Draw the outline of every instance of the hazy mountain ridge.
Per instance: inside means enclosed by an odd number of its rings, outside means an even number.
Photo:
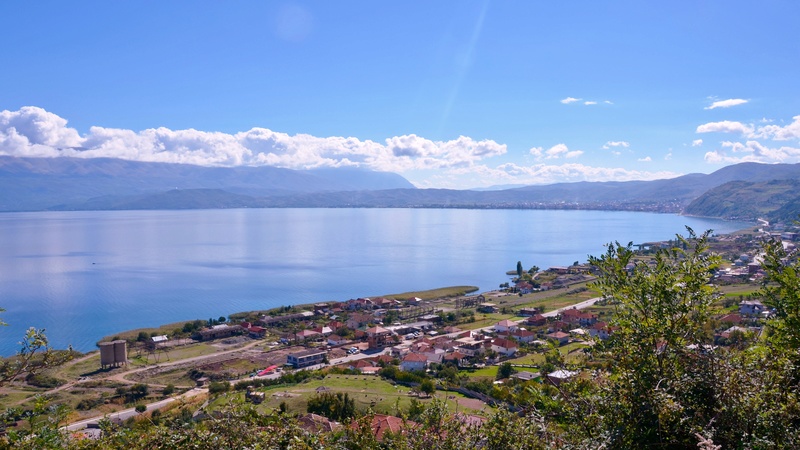
[[[734,196],[731,189],[742,188],[742,183],[766,183],[775,180],[800,180],[800,164],[783,164],[773,165],[746,163],[725,167],[711,174],[690,174],[675,178],[650,181],[561,183],[500,190],[417,189],[400,175],[349,168],[330,168],[300,171],[270,167],[204,167],[180,164],[148,163],[112,159],[26,158],[0,157],[0,211],[21,210],[185,209],[261,207],[389,207],[595,209],[667,212],[726,218],[754,218],[789,206],[793,200],[791,184],[772,184],[773,196],[769,202],[762,201],[758,189],[742,190]],[[771,205],[769,211],[746,205],[753,202]],[[739,183],[719,191],[713,190],[731,182]]]
[[[136,197],[141,201],[143,195],[160,193],[176,189],[183,190],[205,189],[226,191],[235,194],[253,197],[276,196],[307,192],[361,190],[395,188],[415,189],[413,185],[400,175],[346,168],[339,171],[317,170],[301,171],[271,167],[206,167],[184,164],[150,163],[107,158],[84,159],[68,158],[19,158],[0,156],[0,210],[89,209],[120,209],[111,205],[120,204],[121,197]],[[165,209],[156,202],[153,207],[157,209]],[[232,204],[242,203],[241,198]]]

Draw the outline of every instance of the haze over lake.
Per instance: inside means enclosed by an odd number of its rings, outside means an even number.
[[[689,225],[698,233],[711,228],[718,234],[744,228],[749,224],[662,214],[589,211],[427,209],[240,209],[232,210],[48,212],[0,214],[0,306],[7,309],[0,317],[10,325],[0,329],[0,355],[12,355],[27,326],[45,328],[53,346],[61,349],[70,344],[79,351],[94,350],[96,340],[119,331],[191,319],[225,316],[233,312],[269,309],[277,306],[373,296],[454,285],[477,285],[481,291],[496,289],[520,259],[525,267],[566,265],[603,252],[605,244],[615,240],[634,243],[669,239]]]

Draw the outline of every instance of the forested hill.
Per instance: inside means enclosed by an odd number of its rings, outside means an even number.
[[[717,187],[705,193],[688,205],[684,212],[689,215],[749,220],[757,218],[763,218],[773,221],[786,221],[797,220],[800,211],[800,179],[784,179],[758,183],[742,181],[733,181]]]

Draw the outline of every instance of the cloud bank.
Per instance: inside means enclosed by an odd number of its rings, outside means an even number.
[[[292,136],[264,128],[255,128],[235,134],[201,131],[193,129],[175,130],[164,128],[149,129],[137,132],[131,130],[99,127],[91,127],[88,134],[82,136],[61,117],[37,107],[24,107],[17,111],[0,111],[0,154],[21,157],[50,157],[65,156],[83,158],[106,157],[152,162],[181,163],[209,166],[267,165],[295,169],[347,166],[361,166],[375,170],[400,172],[417,169],[439,169],[474,165],[481,160],[506,153],[506,145],[489,140],[478,141],[462,136],[450,141],[433,141],[412,134],[389,138],[381,143],[349,137],[318,137],[302,134]]]
[[[260,127],[233,134],[192,129],[177,130],[161,127],[139,131],[94,126],[84,135],[69,127],[66,119],[38,107],[28,106],[15,111],[0,111],[0,155],[19,157],[62,157],[89,158],[104,157],[149,162],[179,163],[206,166],[271,166],[295,169],[350,166],[402,174],[418,187],[459,188],[507,184],[545,184],[576,181],[642,180],[673,177],[681,174],[669,172],[648,172],[615,168],[593,167],[580,164],[536,164],[529,166],[507,163],[489,167],[487,160],[507,154],[507,146],[492,140],[477,140],[464,136],[446,141],[434,141],[414,134],[391,137],[379,142],[351,137],[319,137],[306,134],[291,135]],[[554,161],[576,159],[585,153],[580,150],[571,150],[564,142],[548,148],[534,147],[529,152],[536,160]],[[627,147],[627,142],[615,141],[607,145]]]
[[[800,141],[800,115],[793,117],[793,121],[784,126],[770,124],[764,125],[745,124],[740,122],[731,121],[713,122],[697,126],[696,133],[728,133],[741,135],[745,141],[721,141],[719,149],[705,153],[704,158],[706,162],[717,164],[732,164],[742,162],[781,163],[795,163],[800,162],[800,148],[790,145],[776,145],[775,141]]]

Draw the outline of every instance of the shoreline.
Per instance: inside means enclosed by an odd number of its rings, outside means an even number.
[[[410,291],[397,294],[391,294],[371,296],[366,296],[363,298],[379,298],[383,297],[393,299],[414,297],[415,296],[424,299],[445,298],[463,296],[476,293],[481,289],[476,286],[450,286],[418,291]],[[164,330],[170,327],[180,327],[187,323],[203,319],[188,319],[186,320],[160,325],[156,327],[145,327],[122,331],[102,337],[97,343],[112,340],[119,338],[125,339],[126,336],[135,335],[141,332],[156,332]],[[754,224],[753,226],[718,235],[714,234],[716,237],[742,234],[755,232],[757,227],[761,224]],[[471,289],[464,293],[455,293],[451,295],[439,296],[432,295],[426,298],[425,295],[437,292],[451,290],[462,290],[465,288]],[[253,310],[249,311],[240,311],[229,313],[227,317],[231,317],[239,315],[247,315],[259,313],[265,313],[270,310]],[[308,310],[313,309],[314,303],[303,303],[289,306],[303,310]],[[495,290],[489,290],[475,295],[482,295],[497,291]],[[516,271],[508,271],[503,275],[508,276]],[[90,350],[87,354],[98,350]]]
[[[96,343],[114,336],[122,334],[128,334],[134,332],[145,331],[150,332],[165,328],[174,325],[180,325],[188,322],[192,322],[198,319],[186,319],[184,320],[179,320],[164,324],[155,324],[152,326],[141,326],[117,331],[113,333],[105,333],[95,341],[89,341],[88,349],[86,349],[87,346],[83,346],[84,351],[89,352],[96,350]],[[506,277],[505,273],[497,273],[494,278],[498,281],[489,286],[496,287],[501,281],[506,281]],[[735,234],[745,230],[749,231],[758,225],[752,224],[745,228],[740,228],[736,231],[721,234],[716,236],[721,236],[725,234]],[[299,303],[291,306],[302,308],[307,307],[312,303]],[[248,310],[244,309],[239,311],[227,314],[226,317],[232,314],[243,313],[251,311],[259,311],[257,310]],[[8,348],[13,352],[4,357],[9,357],[16,353],[16,348]],[[674,233],[669,236],[665,236],[666,240],[674,238]],[[514,260],[524,254],[513,255]],[[55,348],[65,348],[63,343]],[[399,295],[403,294],[389,294],[388,296]],[[12,340],[19,336],[11,336]],[[192,316],[187,314],[188,318]],[[402,293],[407,294],[412,292]],[[569,263],[569,261],[564,262]]]

